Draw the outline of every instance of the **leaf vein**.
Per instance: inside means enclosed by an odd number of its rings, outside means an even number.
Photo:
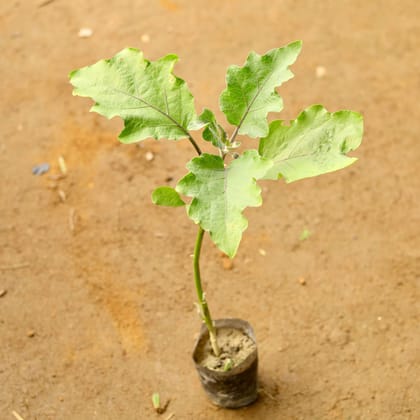
[[[143,103],[162,115],[169,119],[171,121],[184,133],[189,137],[190,136],[187,130],[177,121],[170,115],[166,113],[160,109],[156,106],[150,103],[144,99],[139,96],[133,95],[127,92],[120,90],[116,88],[113,88],[113,90],[121,94],[126,95]]]

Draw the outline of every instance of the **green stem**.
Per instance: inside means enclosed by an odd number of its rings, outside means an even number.
[[[217,358],[220,354],[220,350],[217,341],[216,329],[215,329],[208,305],[203,291],[201,282],[200,265],[199,266],[202,242],[205,231],[199,226],[194,252],[194,278],[196,290],[198,298],[198,303],[201,317],[208,329],[211,346]],[[199,156],[203,153],[189,132],[186,132],[189,140]]]
[[[218,357],[220,354],[220,350],[217,343],[216,330],[213,323],[205,296],[202,288],[200,270],[200,265],[199,265],[202,242],[205,231],[199,226],[194,252],[194,275],[195,285],[197,293],[198,299],[198,303],[202,319],[206,325],[209,332],[210,341],[214,354]]]
[[[190,142],[196,151],[199,156],[203,153],[202,152],[200,148],[189,132],[186,132],[187,135]]]

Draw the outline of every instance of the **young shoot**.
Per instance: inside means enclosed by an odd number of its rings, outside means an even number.
[[[178,58],[171,53],[155,61],[146,60],[141,51],[131,48],[124,49],[111,58],[71,72],[70,81],[74,88],[73,95],[93,98],[92,110],[110,119],[117,116],[124,120],[124,128],[118,138],[122,143],[134,143],[148,138],[172,140],[187,139],[197,155],[186,164],[188,172],[174,188],[163,186],[153,190],[152,199],[155,204],[174,207],[185,207],[188,216],[198,227],[193,260],[194,278],[201,318],[207,327],[214,355],[219,356],[216,332],[202,285],[200,270],[200,258],[203,236],[207,232],[217,247],[231,258],[235,256],[248,222],[242,213],[245,207],[262,205],[261,190],[256,181],[282,179],[288,183],[342,169],[355,162],[356,158],[346,155],[360,145],[363,132],[363,120],[360,114],[347,110],[330,113],[321,105],[313,105],[305,109],[292,121],[275,120],[269,124],[266,116],[271,112],[280,112],[283,107],[283,102],[276,89],[294,76],[289,68],[295,61],[301,50],[302,41],[295,41],[281,48],[275,48],[262,55],[251,52],[243,66],[232,65],[227,69],[226,86],[220,97],[220,107],[228,122],[234,127],[230,137],[210,109],[204,109],[200,115],[196,114],[193,97],[185,82],[173,74],[173,68]],[[202,152],[199,142],[194,138],[192,132],[201,129],[203,140],[212,144],[216,151],[212,154]],[[249,137],[250,148],[238,154],[238,136]],[[232,159],[226,159],[227,154],[232,154]]]

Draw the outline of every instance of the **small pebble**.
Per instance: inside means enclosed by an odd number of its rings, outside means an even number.
[[[69,228],[71,232],[73,232],[75,231],[76,215],[76,211],[74,208],[70,208],[69,213]]]
[[[88,38],[92,36],[93,34],[93,30],[90,28],[81,28],[78,33],[78,36],[81,38]]]
[[[0,298],[5,296],[7,294],[7,290],[5,289],[1,289],[0,292]]]
[[[66,201],[66,193],[62,190],[58,190],[58,195],[61,201],[64,202]]]
[[[61,172],[64,176],[65,175],[67,174],[67,166],[65,161],[63,157],[64,156],[59,156],[58,160],[58,164]]]
[[[306,286],[306,279],[305,281],[304,277],[300,277],[299,279],[299,283],[304,286],[305,284]]]
[[[148,151],[147,153],[146,151],[145,158],[148,161],[152,161],[154,158],[154,154],[152,152]]]
[[[260,248],[259,250],[259,254],[262,256],[266,256],[266,251],[264,249]]]
[[[50,168],[50,165],[47,163],[43,163],[37,165],[32,168],[32,174],[37,175],[43,175],[43,174],[48,172]]]
[[[315,70],[316,77],[319,78],[323,78],[326,74],[326,68],[323,66],[317,66]]]
[[[141,42],[145,43],[149,43],[150,41],[150,36],[147,34],[142,34],[140,40],[141,38]]]
[[[233,260],[227,257],[224,257],[222,261],[223,261],[223,269],[226,270],[232,270],[233,268]]]
[[[27,336],[30,338],[34,337],[36,333],[34,330],[31,330],[27,332]]]

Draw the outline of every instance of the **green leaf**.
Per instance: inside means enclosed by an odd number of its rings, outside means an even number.
[[[309,230],[305,228],[301,233],[299,237],[300,242],[301,241],[304,241],[308,239],[311,236],[311,232]]]
[[[223,368],[223,371],[226,372],[230,371],[233,368],[234,364],[233,360],[231,358],[227,358],[225,361]]]
[[[168,55],[154,62],[149,61],[143,58],[143,53],[135,49],[126,48],[108,60],[102,60],[93,65],[76,70],[70,73],[70,81],[74,87],[73,94],[92,98],[95,102],[91,110],[110,118],[118,116],[124,120],[125,129],[119,135],[120,140],[125,143],[131,143],[150,137],[157,139],[165,138],[175,140],[188,137],[188,127],[196,118],[193,97],[184,81],[173,75],[172,70],[177,59],[177,55]]]
[[[159,393],[156,393],[156,392],[152,394],[152,403],[155,410],[160,410],[160,397]]]
[[[162,186],[164,187],[159,187],[153,191],[152,196],[152,202],[157,205],[175,207],[183,206],[185,203],[181,198],[176,190],[172,188],[167,186]]]
[[[261,156],[273,160],[274,164],[265,177],[267,179],[277,179],[281,177],[290,182],[334,171],[348,166],[357,160],[357,158],[345,156],[348,152],[356,149],[361,143],[363,131],[363,119],[360,114],[350,111],[340,111],[330,114],[322,105],[313,105],[302,112],[296,120],[291,120],[289,127],[282,121],[271,122],[268,136],[261,139],[259,149]]]
[[[205,230],[209,232],[214,243],[231,258],[236,254],[243,232],[247,228],[248,222],[241,212],[248,206],[260,206],[262,202],[261,195],[261,190],[256,183],[256,179],[261,179],[272,165],[272,161],[261,158],[256,150],[249,150],[233,161],[226,167],[222,158],[214,155],[204,154],[191,160],[186,167],[191,171],[178,184],[176,188],[178,192],[194,198],[188,208],[188,214],[190,218],[201,226]]]
[[[199,119],[202,123],[206,127],[203,132],[203,136],[204,140],[211,142],[213,145],[223,151],[227,151],[227,147],[228,143],[226,133],[224,129],[217,122],[213,112],[208,109],[204,109],[203,113],[199,117]]]
[[[274,111],[279,112],[283,107],[283,101],[274,89],[293,77],[293,73],[287,68],[296,61],[302,45],[301,41],[296,41],[284,47],[271,50],[262,57],[254,52],[250,53],[243,67],[233,65],[228,68],[227,75],[227,87],[222,93],[220,99],[220,105],[229,122],[237,127],[238,133],[252,137],[262,137],[267,135],[268,129],[267,114]]]

